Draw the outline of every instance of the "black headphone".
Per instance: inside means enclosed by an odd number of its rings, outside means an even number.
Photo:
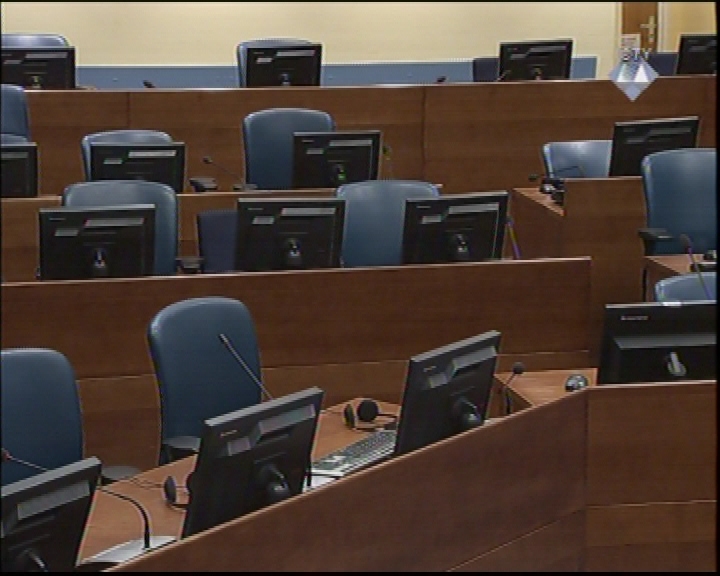
[[[349,428],[361,431],[374,431],[380,429],[395,429],[397,422],[397,415],[380,412],[379,406],[374,400],[368,399],[362,399],[355,410],[351,404],[346,405],[343,411],[345,425]],[[378,424],[373,424],[378,416],[382,417],[391,418],[390,422]],[[370,424],[370,426],[362,426],[358,423]]]

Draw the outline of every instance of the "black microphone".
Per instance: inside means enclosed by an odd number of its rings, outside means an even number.
[[[130,503],[140,512],[143,522],[143,531],[142,548],[141,553],[145,552],[171,542],[176,538],[161,537],[153,544],[150,528],[150,520],[146,510],[138,501],[130,497],[110,490],[102,486],[96,486],[97,490],[118,498]],[[47,472],[51,470],[27,461],[12,456],[5,448],[1,448],[1,453],[2,461],[7,461],[16,463],[38,472]],[[108,556],[108,561],[116,563],[130,559],[138,554],[121,554],[112,559],[114,548],[107,552]],[[136,548],[136,541],[131,541],[120,546],[129,549]],[[99,558],[105,554],[102,553],[93,558]],[[96,560],[87,560],[91,562]]]
[[[435,82],[437,84],[441,84],[446,82],[448,77],[443,75],[438,77]]]
[[[273,400],[274,398],[248,366],[241,356],[224,333],[220,333],[218,336],[220,340],[226,348],[231,353],[234,358],[241,366],[246,373],[258,387],[262,393],[264,393],[268,400]]]
[[[669,373],[672,376],[679,379],[684,378],[687,374],[686,367],[682,363],[679,358],[676,352],[671,352],[667,358],[666,362],[666,366]]]
[[[505,414],[508,415],[512,413],[512,403],[509,388],[510,385],[516,376],[523,374],[525,371],[525,365],[521,362],[514,362],[512,369],[512,374],[505,383],[503,390],[504,391],[505,407]]]
[[[204,156],[202,160],[204,164],[212,165],[229,175],[240,181],[233,185],[233,190],[255,189],[256,187],[252,185],[245,183],[243,178],[238,174],[230,170],[224,166],[217,163],[209,156]]]
[[[554,175],[554,176],[543,175],[542,180],[542,184],[553,184],[558,183],[555,181],[562,180],[556,175],[573,170],[578,170],[582,178],[586,177],[585,176],[585,172],[582,165],[572,165],[552,170]],[[535,182],[540,179],[541,175],[536,173],[531,173],[528,177],[529,182]]]
[[[679,240],[683,249],[687,254],[690,260],[690,271],[696,273],[698,277],[703,290],[708,300],[713,300],[699,266],[695,258],[691,240],[686,234],[680,234]]]
[[[147,80],[143,80],[142,83],[145,88],[148,88],[153,89],[157,87],[151,81]]]

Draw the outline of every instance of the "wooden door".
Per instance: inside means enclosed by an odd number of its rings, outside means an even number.
[[[659,24],[658,22],[659,14],[658,2],[622,2],[622,34],[640,34],[641,42],[641,48],[648,51],[653,52],[657,51]]]

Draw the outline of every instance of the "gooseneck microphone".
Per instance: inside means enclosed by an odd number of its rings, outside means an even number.
[[[690,270],[696,273],[704,293],[708,300],[713,300],[699,266],[695,258],[691,240],[686,234],[680,234],[679,239],[680,243],[690,260]]]
[[[509,387],[513,380],[519,375],[523,374],[525,371],[525,365],[521,362],[514,362],[512,369],[512,373],[506,382],[503,388],[505,404],[505,414],[508,415],[512,413],[512,402],[510,394]]]
[[[244,180],[240,175],[220,164],[214,161],[211,156],[204,156],[202,160],[204,164],[212,165],[229,175],[237,179],[240,183],[233,186],[234,189],[238,189],[238,185],[241,189],[249,188],[250,186],[246,184]]]
[[[252,371],[224,333],[220,333],[218,336],[220,340],[233,357],[243,369],[246,373],[258,387],[262,393],[264,393],[268,400],[273,400],[274,398],[258,378]]]
[[[143,537],[141,542],[134,540],[118,546],[87,560],[87,562],[96,562],[101,561],[113,563],[118,563],[126,561],[141,554],[174,541],[173,537],[151,537],[150,520],[146,510],[138,501],[128,496],[120,494],[102,486],[96,486],[97,490],[105,493],[132,504],[140,513],[143,523]],[[1,453],[2,460],[16,463],[38,472],[48,472],[49,469],[13,456],[3,447]]]

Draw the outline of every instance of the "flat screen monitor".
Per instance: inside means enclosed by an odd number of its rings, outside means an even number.
[[[182,531],[182,538],[190,536],[300,494],[309,469],[313,445],[324,392],[314,386],[306,390],[268,401],[205,421],[195,469],[186,482],[189,495],[189,502]]]
[[[182,193],[185,179],[185,144],[180,142],[165,144],[105,143],[90,144],[90,180],[142,180],[162,183],[168,185],[177,193]]]
[[[609,177],[630,176],[641,176],[641,161],[650,154],[662,151],[684,148],[693,148],[697,146],[697,141],[699,125],[699,117],[668,118],[619,122],[615,123],[613,133],[609,173]]]
[[[155,249],[155,207],[151,204],[92,207],[70,207],[40,208],[39,213],[40,247],[40,280],[75,280],[105,278],[128,278],[152,275]]]
[[[75,463],[35,475],[2,487],[2,529],[0,535],[2,551],[2,572],[73,572],[78,564],[78,556],[94,494],[100,478],[101,464],[97,458],[89,458]]]
[[[336,188],[344,184],[378,179],[381,144],[381,131],[372,131],[328,132],[306,132],[294,134],[293,155],[293,189],[311,188]]]
[[[597,380],[597,384],[618,384],[642,382],[669,382],[673,381],[717,379],[716,356],[717,323],[716,323],[716,301],[660,302],[606,305]]]
[[[2,47],[2,83],[13,84],[26,88],[63,90],[61,89],[75,89],[76,83],[75,47],[51,47],[47,48],[33,47],[19,48]]]
[[[334,198],[257,198],[247,199],[239,198],[237,204],[237,216],[235,266],[237,271],[259,271],[337,268],[340,264],[345,212],[345,200]]]
[[[500,43],[500,48],[498,74],[497,79],[503,81],[548,80],[569,79],[572,57],[573,39],[559,39],[557,40],[547,40]]]
[[[296,46],[287,45],[268,47],[248,47],[247,52],[245,85],[249,88],[287,86],[320,86],[321,76],[322,44],[301,44]]]
[[[447,195],[427,199],[410,199],[406,201],[403,235],[403,258],[405,264],[428,264],[462,262],[473,262],[500,259],[502,255],[507,217],[508,191],[493,191],[467,194]]]
[[[26,198],[38,196],[38,164],[37,145],[33,143],[22,143],[20,144],[3,144],[0,150],[1,167],[0,171],[1,177],[1,198]]]
[[[717,70],[716,65],[717,38],[715,34],[689,34],[687,35],[681,35],[680,40],[675,74],[680,75],[707,74],[716,74]]]
[[[409,362],[399,419],[398,418],[395,456],[407,453],[480,426],[484,423],[492,389],[496,362],[501,336],[498,331],[491,331],[412,357]]]

